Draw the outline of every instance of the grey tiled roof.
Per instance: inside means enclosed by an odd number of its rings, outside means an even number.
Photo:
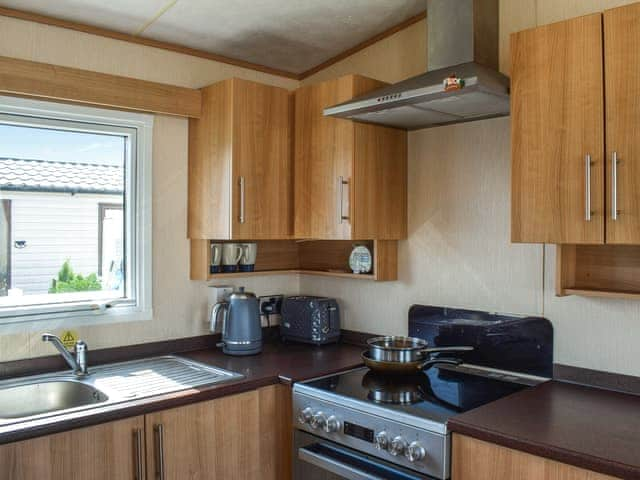
[[[124,182],[124,168],[118,166],[25,159],[0,158],[0,190],[87,193],[122,194]]]

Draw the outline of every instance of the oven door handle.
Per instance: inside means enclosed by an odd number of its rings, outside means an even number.
[[[376,475],[373,475],[358,468],[348,464],[305,448],[298,448],[298,455],[299,459],[316,466],[325,471],[333,473],[347,480],[386,480]]]

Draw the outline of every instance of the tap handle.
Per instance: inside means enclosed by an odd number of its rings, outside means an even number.
[[[75,355],[76,357],[77,369],[76,373],[79,374],[84,375],[88,374],[87,356],[88,348],[87,344],[82,339],[76,342],[74,349]]]

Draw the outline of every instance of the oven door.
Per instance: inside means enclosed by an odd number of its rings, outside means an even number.
[[[299,430],[295,430],[294,437],[293,466],[293,480],[422,480],[435,478],[414,472],[312,435]]]

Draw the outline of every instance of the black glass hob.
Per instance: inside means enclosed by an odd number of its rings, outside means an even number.
[[[384,375],[371,371],[366,367],[304,383],[308,386],[336,395],[357,401],[376,405],[445,424],[448,418],[519,391],[528,388],[531,384],[522,378],[510,375],[475,370],[464,366],[446,366],[442,365],[414,375]]]

